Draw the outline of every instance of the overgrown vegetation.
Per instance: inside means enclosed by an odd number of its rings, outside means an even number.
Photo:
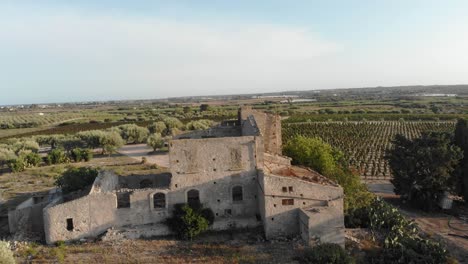
[[[396,208],[377,198],[367,210],[365,216],[369,222],[363,221],[362,227],[369,227],[372,231],[376,240],[381,239],[383,243],[382,250],[367,255],[367,261],[371,263],[425,263],[429,264],[446,263],[448,258],[448,254],[445,248],[439,243],[431,239],[422,237],[415,223],[406,219]]]
[[[303,255],[300,259],[301,263],[310,264],[326,263],[327,264],[351,264],[355,263],[354,259],[348,255],[346,251],[340,246],[336,244],[329,243],[325,243],[316,246],[312,248],[306,248]]]
[[[69,193],[75,191],[81,190],[88,186],[92,184],[98,175],[98,170],[93,168],[86,167],[82,167],[78,168],[71,167],[57,178],[55,183],[58,187],[62,188],[63,193]]]
[[[360,182],[360,176],[349,168],[343,153],[332,147],[319,138],[311,138],[300,136],[295,136],[285,144],[284,149],[285,154],[293,159],[293,163],[307,166],[317,171],[323,175],[335,181],[343,187],[345,195],[345,212],[351,213],[360,208],[368,206],[371,202],[373,198],[372,194],[368,192],[366,186]]]
[[[438,203],[445,193],[454,190],[454,182],[452,175],[462,157],[462,152],[457,146],[453,145],[451,135],[446,133],[424,133],[421,137],[411,140],[401,135],[397,135],[393,141],[393,148],[386,153],[394,176],[391,181],[394,185],[396,194],[400,194],[402,199],[410,202],[425,210],[432,210],[436,208]]]
[[[174,207],[173,216],[167,220],[167,224],[172,231],[177,234],[178,237],[182,239],[191,240],[200,234],[208,229],[209,225],[213,223],[214,219],[214,215],[212,211],[207,208],[203,209],[200,205],[176,204]]]

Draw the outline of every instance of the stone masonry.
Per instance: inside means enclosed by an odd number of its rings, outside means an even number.
[[[51,243],[97,236],[112,228],[147,225],[154,225],[150,236],[171,234],[169,230],[162,224],[171,214],[175,205],[181,203],[199,202],[213,211],[215,215],[215,222],[210,228],[214,230],[263,226],[266,239],[273,239],[279,237],[300,236],[308,244],[329,242],[344,245],[343,194],[342,188],[316,172],[305,168],[292,166],[290,158],[281,155],[281,120],[279,116],[260,112],[248,107],[239,109],[238,121],[232,122],[224,122],[220,125],[203,131],[197,131],[176,136],[169,143],[170,173],[151,175],[120,176],[108,171],[101,171],[90,190],[76,199],[68,200],[56,192],[46,197],[29,200],[10,212],[10,232],[31,231],[42,232],[47,243]],[[150,235],[143,232],[140,236]]]

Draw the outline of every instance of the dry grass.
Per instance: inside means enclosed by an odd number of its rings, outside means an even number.
[[[296,263],[295,258],[303,250],[303,246],[298,242],[259,242],[248,240],[229,239],[224,234],[210,234],[211,237],[217,236],[217,242],[207,242],[202,238],[196,241],[180,241],[172,239],[150,240],[126,240],[118,243],[102,242],[93,242],[61,246],[51,246],[36,245],[32,251],[26,248],[17,251],[17,261],[22,263],[29,259],[31,263],[150,263],[263,263]]]

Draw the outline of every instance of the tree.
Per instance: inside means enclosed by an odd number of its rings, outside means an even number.
[[[2,148],[4,147],[0,148],[0,166],[6,165],[8,161],[16,159],[17,157],[14,151],[8,148]]]
[[[117,149],[118,149],[124,145],[124,142],[121,136],[116,132],[110,131],[108,132],[104,132],[101,137],[100,140],[100,144],[102,147],[102,152],[103,154],[108,153],[106,154],[111,154],[117,151]]]
[[[165,134],[167,128],[165,123],[161,121],[158,121],[148,126],[148,129],[151,134],[156,133],[158,133],[162,135],[166,135]]]
[[[119,129],[114,131],[119,131],[122,138],[123,139],[128,143],[141,143],[145,142],[149,133],[148,129],[143,127],[138,126],[134,124],[125,124],[127,125],[123,125],[113,128],[114,129]]]
[[[192,110],[190,106],[184,106],[183,109],[183,113],[185,113],[186,114],[191,112]]]
[[[200,107],[200,112],[208,111],[212,110],[211,109],[210,105],[206,104],[201,104]]]
[[[189,130],[204,130],[209,128],[213,126],[213,122],[214,121],[204,119],[193,121],[192,121],[186,124],[186,129]]]
[[[450,135],[445,133],[424,133],[421,137],[412,140],[408,139],[402,135],[397,135],[393,141],[393,148],[387,151],[386,155],[394,177],[391,181],[395,188],[395,192],[401,195],[401,199],[406,200],[418,205],[425,210],[433,210],[445,191],[450,191],[454,188],[451,179],[451,175],[462,157],[461,149],[452,144]]]
[[[35,141],[30,139],[20,139],[22,140],[12,139],[14,140],[13,147],[14,150],[17,154],[22,151],[28,150],[34,152],[38,152],[39,148],[39,144]]]
[[[208,229],[209,224],[208,220],[204,218],[200,211],[193,208],[186,204],[176,204],[174,208],[173,216],[170,218],[166,222],[171,230],[175,232],[180,238],[185,239],[189,239],[191,240],[198,235]]]
[[[152,134],[148,137],[147,142],[148,146],[152,147],[154,152],[158,149],[164,147],[164,141],[160,134],[157,133],[153,133],[155,134]]]
[[[100,130],[93,130],[89,131],[85,131],[77,133],[77,137],[78,137],[86,143],[87,147],[93,149],[97,148],[102,147],[102,139],[105,135],[105,132]]]
[[[64,193],[69,193],[75,191],[81,190],[88,186],[92,184],[98,175],[98,170],[91,168],[85,167],[77,168],[71,167],[55,180],[55,185],[61,188]]]
[[[325,176],[335,181],[342,186],[345,194],[344,204],[346,212],[350,215],[354,211],[367,206],[373,201],[373,195],[367,189],[365,185],[361,183],[359,174],[349,168],[343,153],[335,149],[330,145],[326,143],[320,138],[311,138],[300,136],[296,136],[289,141],[285,145],[283,150],[285,154],[293,159],[293,163],[307,166],[319,172]]]
[[[171,130],[177,128],[177,129],[181,129],[183,127],[183,123],[178,119],[174,117],[165,117],[163,120],[167,128],[167,129]]]
[[[457,145],[463,152],[463,158],[459,164],[456,170],[455,177],[455,183],[458,188],[457,193],[463,196],[466,202],[468,202],[468,119],[459,119],[456,125],[455,133],[454,138],[455,145]]]
[[[339,164],[344,162],[344,158],[343,154],[336,150],[319,138],[310,138],[302,136],[296,136],[287,142],[287,143],[284,147],[284,151],[286,155],[292,158],[294,163],[310,167],[324,175],[331,175],[339,168]]]
[[[85,146],[85,142],[79,138],[73,137],[69,137],[67,138],[61,139],[58,144],[58,145],[66,151],[69,152],[74,149],[77,148],[81,148]]]

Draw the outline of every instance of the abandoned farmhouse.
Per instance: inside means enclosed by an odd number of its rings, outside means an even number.
[[[199,202],[214,212],[215,218],[211,230],[222,230],[263,226],[266,238],[271,239],[283,236],[299,236],[308,244],[329,242],[344,245],[343,189],[323,176],[311,170],[291,165],[291,159],[281,155],[281,121],[279,116],[260,112],[247,107],[239,109],[238,120],[226,121],[215,127],[205,130],[179,135],[169,141],[169,150],[170,172],[156,175],[143,175],[121,176],[109,171],[101,171],[88,193],[74,199],[64,197],[57,189],[42,197],[34,197],[22,203],[14,210],[9,212],[9,220],[10,232],[35,232],[45,236],[46,243],[51,243],[97,236],[112,228],[147,226],[148,233],[141,231],[140,237],[148,236],[167,235],[170,231],[162,224],[171,214],[175,204],[195,202]]]

